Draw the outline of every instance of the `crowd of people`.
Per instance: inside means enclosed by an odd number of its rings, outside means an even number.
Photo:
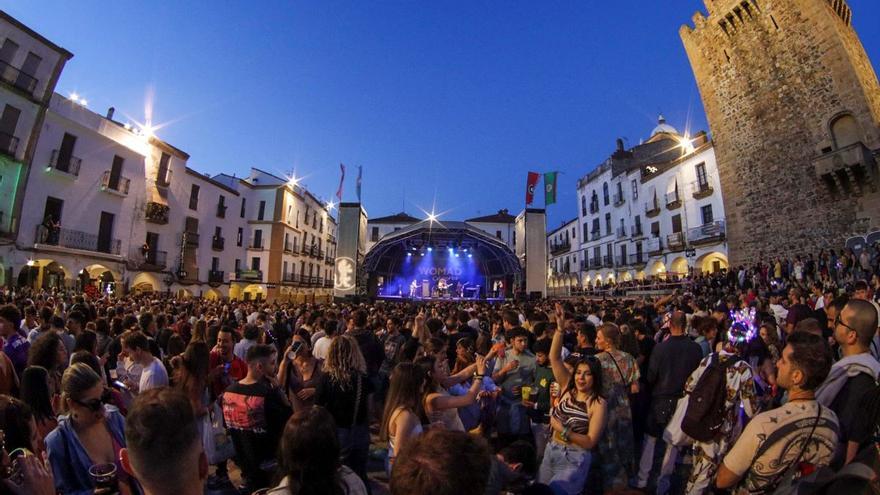
[[[690,279],[683,288],[661,297],[548,300],[488,304],[475,301],[296,304],[171,298],[158,294],[117,297],[7,290],[0,294],[0,402],[1,492],[17,494],[197,494],[207,489],[270,494],[371,494],[387,487],[392,494],[611,493],[829,493],[876,493],[880,407],[877,265],[844,263],[823,253],[819,257],[776,262]],[[229,475],[232,463],[241,473],[239,487]],[[381,456],[385,472],[370,466]]]

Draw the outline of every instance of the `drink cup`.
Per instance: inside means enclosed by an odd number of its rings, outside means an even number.
[[[532,389],[532,387],[528,386],[522,386],[521,389],[522,400],[529,400],[531,395]]]
[[[118,490],[116,465],[112,463],[93,464],[89,469],[89,474],[94,482],[96,490],[100,490],[100,493],[117,493]]]

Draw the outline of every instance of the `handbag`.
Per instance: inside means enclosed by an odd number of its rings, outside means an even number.
[[[209,464],[216,464],[221,463],[235,456],[235,449],[233,443],[227,433],[225,427],[223,418],[222,409],[218,401],[214,401],[208,409],[208,413],[203,418],[202,439],[205,452]]]
[[[693,444],[694,440],[681,430],[681,425],[687,409],[689,401],[689,394],[687,394],[678,400],[675,410],[670,420],[663,431],[663,439],[669,444],[679,447],[689,446]]]

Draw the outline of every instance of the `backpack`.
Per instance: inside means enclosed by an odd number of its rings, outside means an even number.
[[[713,442],[719,435],[726,416],[725,405],[727,392],[726,379],[726,371],[741,360],[732,356],[723,363],[720,362],[720,357],[717,353],[713,353],[710,358],[710,362],[694,388],[690,393],[688,405],[681,423],[681,430],[696,441],[703,442]]]

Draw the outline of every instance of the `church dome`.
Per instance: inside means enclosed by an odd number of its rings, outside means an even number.
[[[667,123],[663,115],[660,115],[658,119],[658,124],[653,130],[651,135],[652,137],[660,133],[678,134],[678,131],[673,127]]]

